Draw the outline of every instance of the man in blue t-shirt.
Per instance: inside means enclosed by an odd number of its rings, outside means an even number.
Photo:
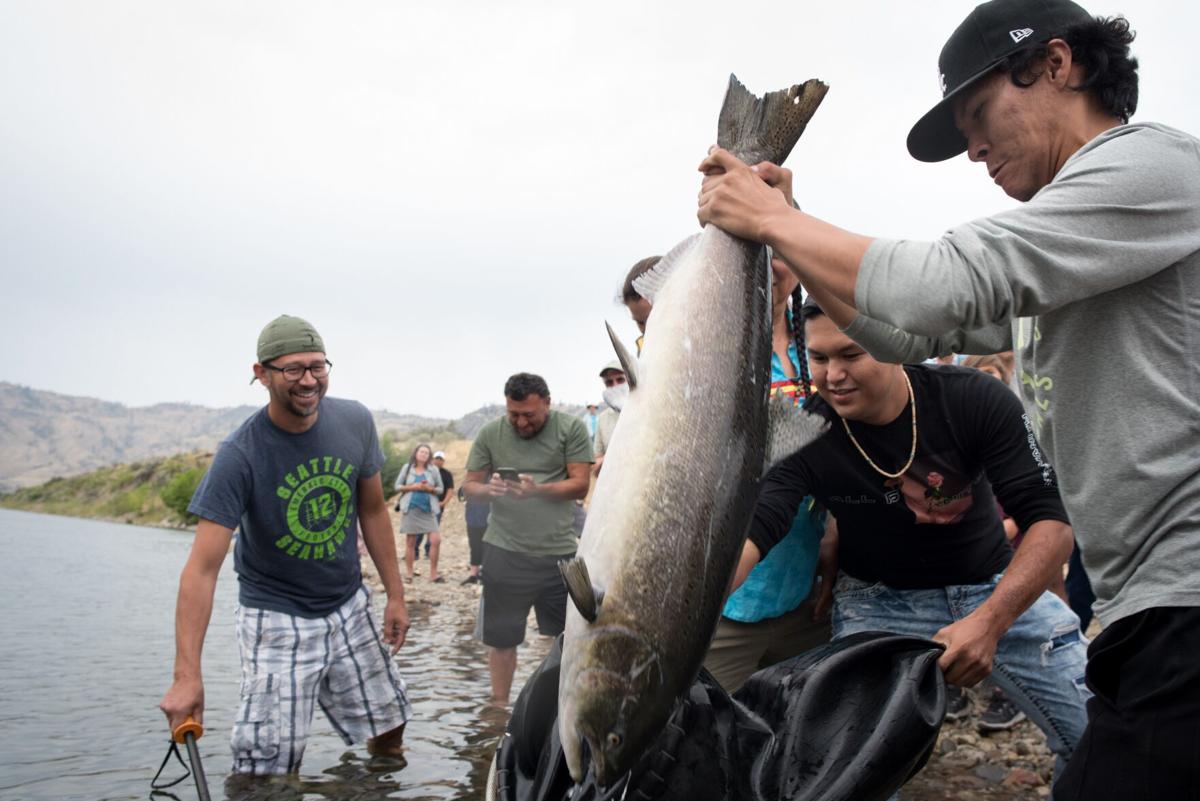
[[[232,728],[233,773],[257,775],[298,772],[317,703],[348,745],[365,739],[372,754],[398,754],[411,709],[404,683],[383,643],[395,654],[404,641],[409,624],[390,523],[380,479],[383,457],[371,413],[358,402],[325,397],[330,367],[322,339],[307,321],[284,315],[270,322],[259,336],[254,374],[269,392],[269,404],[250,417],[221,445],[188,510],[200,518],[191,553],[182,573],[177,604],[174,681],[160,703],[172,731],[190,716],[201,722],[205,703],[200,659],[218,574],[236,528],[239,532],[233,557],[240,587],[236,620],[242,663],[241,697]],[[370,613],[369,594],[362,582],[357,542],[359,528],[388,597],[381,631]]]

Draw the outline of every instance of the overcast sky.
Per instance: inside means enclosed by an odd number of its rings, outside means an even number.
[[[954,224],[1012,204],[966,157],[935,166],[914,163],[903,146],[910,125],[938,99],[936,55],[973,2],[463,2],[0,2],[0,380],[138,405],[177,400],[213,406],[263,402],[263,389],[247,385],[258,331],[279,312],[304,316],[321,331],[334,364],[330,392],[394,411],[453,417],[501,398],[504,378],[520,369],[544,374],[557,401],[584,402],[600,398],[599,368],[611,358],[604,320],[632,341],[637,332],[615,297],[624,273],[637,259],[664,251],[695,230],[696,166],[715,137],[716,118],[731,71],[758,94],[818,76],[831,91],[787,164],[797,172],[797,197],[807,210],[863,234],[932,239]],[[1127,13],[1138,34],[1142,88],[1137,120],[1155,120],[1200,134],[1200,105],[1195,102],[1197,3],[1178,1],[1116,5],[1106,0],[1093,14]]]

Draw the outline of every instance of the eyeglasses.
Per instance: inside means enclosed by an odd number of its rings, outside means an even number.
[[[334,365],[326,359],[324,362],[312,365],[293,364],[282,368],[266,363],[262,364],[264,368],[281,373],[288,382],[295,382],[300,381],[306,372],[310,372],[314,379],[318,380],[326,378]]]
[[[602,380],[606,388],[610,388],[617,385],[626,383],[626,376],[622,374],[620,375],[602,377]]]

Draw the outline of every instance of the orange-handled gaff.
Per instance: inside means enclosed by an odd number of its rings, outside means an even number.
[[[172,738],[175,743],[181,743],[186,746],[192,771],[200,801],[211,801],[201,759],[196,742],[203,735],[203,727],[189,715],[184,722],[175,728],[172,733]]]
[[[203,727],[194,718],[189,715],[186,720],[174,729],[172,733],[172,738],[176,743],[183,744],[187,744],[186,736],[191,735],[197,740],[203,735]]]

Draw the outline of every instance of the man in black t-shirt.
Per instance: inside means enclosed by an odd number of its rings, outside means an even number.
[[[437,519],[440,523],[442,515],[450,501],[454,498],[453,490],[455,485],[453,475],[445,466],[445,455],[443,451],[438,451],[434,454],[433,462],[439,471],[441,477],[443,490],[438,497],[439,503],[439,508],[437,512]]]
[[[1044,589],[1072,550],[1072,536],[1052,468],[1045,462],[1020,403],[1004,386],[978,371],[950,367],[904,366],[876,362],[809,301],[801,309],[812,375],[819,394],[806,407],[832,421],[829,434],[775,466],[764,479],[736,583],[787,533],[802,497],[813,495],[837,518],[839,575],[833,589],[834,639],[861,631],[878,630],[929,637],[947,646],[938,663],[950,684],[970,686],[989,676],[1045,733],[1062,769],[1086,725],[1083,680],[1086,656],[1077,616],[1061,600]],[[1027,536],[1014,558],[997,511],[997,498]]]

